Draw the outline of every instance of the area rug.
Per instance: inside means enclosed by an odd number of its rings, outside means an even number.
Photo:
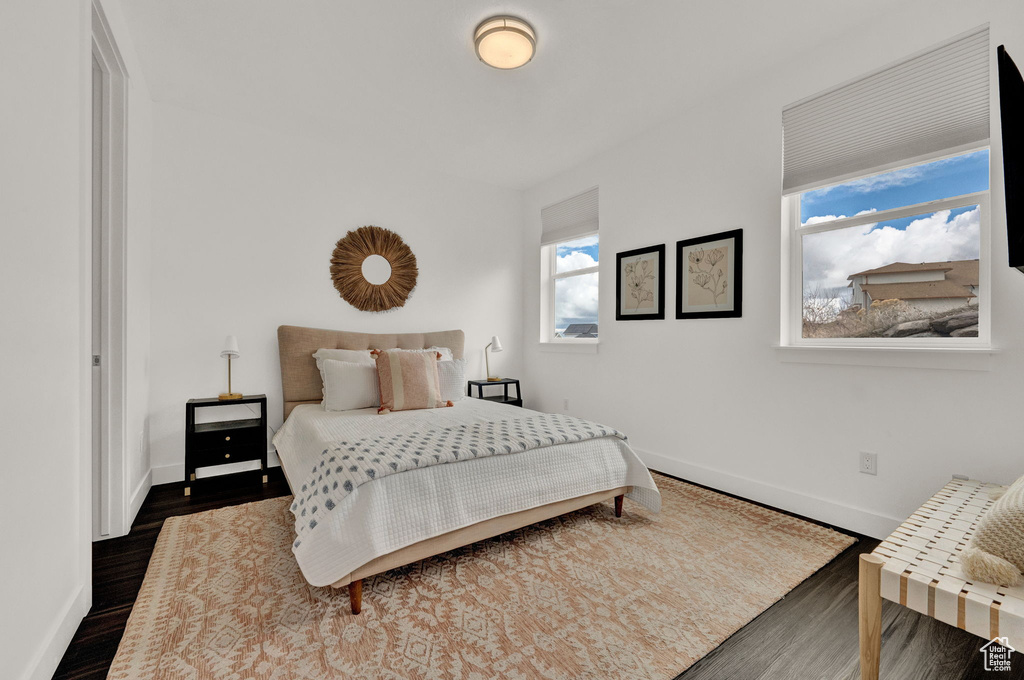
[[[365,580],[362,614],[351,615],[346,589],[316,588],[305,583],[291,554],[292,522],[288,496],[166,520],[108,678],[118,679],[277,680],[305,679],[406,680],[416,679],[507,680],[600,678],[671,679],[695,662],[854,542],[851,536],[660,475],[656,477],[663,496],[663,513],[654,515],[627,500],[623,518],[615,519],[610,501]]]

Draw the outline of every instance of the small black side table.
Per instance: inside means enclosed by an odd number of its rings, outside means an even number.
[[[522,407],[523,405],[520,383],[519,379],[503,378],[497,381],[477,380],[468,380],[467,395],[472,397],[472,391],[473,385],[477,387],[478,394],[477,398],[515,406]],[[482,388],[486,386],[500,385],[504,386],[504,395],[483,397]],[[516,388],[516,396],[513,398],[509,396],[509,386],[514,384]]]
[[[183,494],[190,496],[191,486],[196,480],[195,472],[197,468],[245,461],[260,460],[263,484],[267,483],[267,397],[262,395],[246,395],[241,399],[221,401],[217,398],[191,399],[186,402],[185,453],[185,466],[186,484]],[[200,408],[239,404],[260,404],[260,417],[196,424],[196,410]]]

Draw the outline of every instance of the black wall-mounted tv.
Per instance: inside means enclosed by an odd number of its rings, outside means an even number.
[[[1007,225],[1009,265],[1024,272],[1024,79],[1002,44],[997,49],[1000,103],[1006,220]]]

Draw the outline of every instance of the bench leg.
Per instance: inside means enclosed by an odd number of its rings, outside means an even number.
[[[884,560],[872,554],[861,554],[859,565],[859,627],[861,680],[878,680],[879,674],[881,639],[881,621],[882,599],[880,594],[881,572]]]
[[[623,505],[624,495],[617,495],[614,499],[615,517],[622,517],[622,511]]]
[[[362,589],[362,579],[350,582],[348,586],[351,610],[354,615],[358,615],[361,611]]]

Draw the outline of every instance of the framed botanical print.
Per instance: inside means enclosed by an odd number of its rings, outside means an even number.
[[[664,319],[665,259],[665,244],[621,252],[616,255],[616,320],[647,320]]]
[[[676,319],[742,317],[742,228],[676,242],[677,269],[676,274]]]

